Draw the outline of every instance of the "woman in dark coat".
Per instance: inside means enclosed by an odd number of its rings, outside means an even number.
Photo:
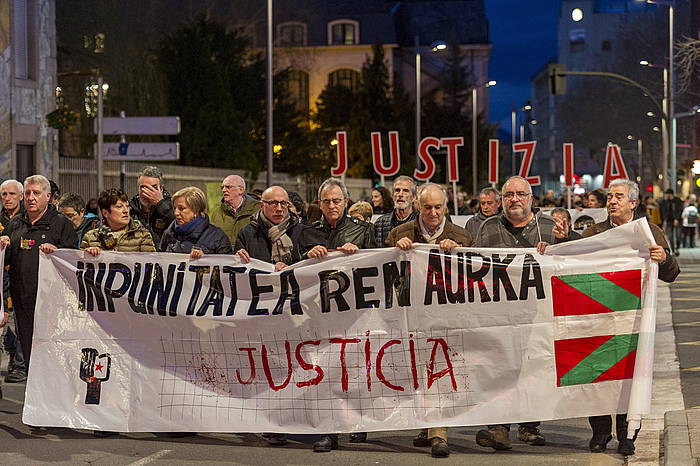
[[[219,228],[211,224],[205,212],[207,207],[206,197],[201,189],[194,187],[186,187],[175,193],[172,198],[175,220],[163,234],[160,245],[160,250],[164,252],[183,253],[189,254],[192,259],[200,258],[205,254],[233,254],[232,247],[228,236]]]

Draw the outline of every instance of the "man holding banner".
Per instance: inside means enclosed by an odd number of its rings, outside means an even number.
[[[583,232],[583,238],[592,236],[625,224],[642,217],[635,214],[635,210],[639,201],[639,188],[636,182],[624,179],[617,179],[610,183],[606,206],[609,218],[602,222],[592,225]],[[680,272],[678,264],[661,229],[656,225],[649,223],[649,227],[657,244],[649,248],[651,259],[659,264],[659,279],[669,283],[673,282]],[[589,446],[591,452],[602,452],[606,450],[608,442],[612,439],[612,416],[607,415],[588,417],[593,433]],[[616,432],[618,440],[618,453],[625,455],[633,455],[635,451],[634,442],[637,436],[638,428],[632,439],[627,439],[627,430],[628,426],[626,414],[617,414],[616,419]]]
[[[419,205],[419,213],[417,218],[395,228],[390,232],[385,244],[389,246],[395,246],[406,251],[412,249],[415,243],[436,244],[442,249],[449,251],[457,247],[468,247],[473,245],[473,240],[470,234],[465,229],[446,221],[445,214],[447,207],[447,194],[438,184],[427,183],[422,186],[418,197]],[[418,436],[414,439],[413,444],[418,447],[431,446],[431,456],[436,457],[449,457],[449,447],[447,443],[447,427],[436,427],[434,428],[422,429]]]
[[[532,188],[525,178],[514,176],[508,179],[502,187],[503,209],[501,214],[486,219],[481,225],[477,234],[476,241],[476,247],[516,248],[525,247],[535,247],[542,242],[552,244],[560,241],[557,237],[565,237],[568,232],[558,232],[559,227],[551,217],[543,216],[541,211],[533,212],[532,207]],[[476,436],[476,442],[481,446],[490,447],[496,450],[506,450],[512,447],[509,439],[510,423],[501,425],[489,425],[487,430],[480,430]],[[532,445],[545,445],[545,439],[539,430],[539,421],[520,423],[518,439]]]

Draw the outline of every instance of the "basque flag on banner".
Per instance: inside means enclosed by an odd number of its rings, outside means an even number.
[[[638,339],[638,334],[613,334],[579,338],[555,340],[554,344],[557,373],[557,386],[565,386],[594,383],[610,380],[632,379]],[[641,309],[641,289],[642,271],[638,269],[615,272],[552,276],[553,312],[555,317],[588,315]]]

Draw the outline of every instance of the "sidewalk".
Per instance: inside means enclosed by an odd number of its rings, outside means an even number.
[[[664,428],[661,439],[663,451],[663,465],[700,465],[700,409],[686,409],[667,411],[664,416]],[[700,264],[700,248],[686,249],[680,249],[678,260],[681,267],[681,278],[683,275],[683,265]],[[700,284],[700,276],[698,276],[698,284]],[[678,360],[674,363],[678,366]]]

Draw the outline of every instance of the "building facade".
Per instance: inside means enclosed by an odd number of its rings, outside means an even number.
[[[55,0],[0,0],[0,177],[22,179],[32,174],[42,174],[52,178],[57,178],[58,162],[58,148],[57,133],[47,125],[46,115],[55,109],[56,69],[55,10]]]

